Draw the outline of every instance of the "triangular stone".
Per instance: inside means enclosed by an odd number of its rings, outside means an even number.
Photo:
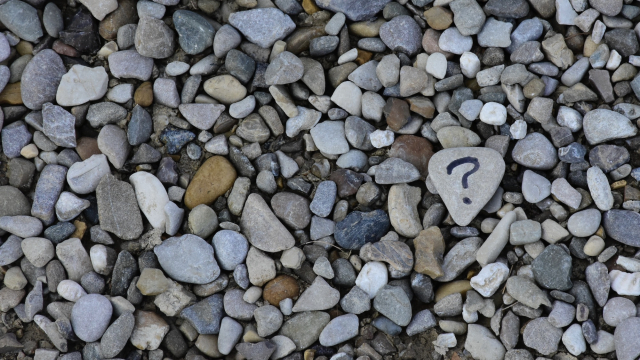
[[[429,163],[429,177],[445,204],[454,221],[459,225],[464,226],[468,225],[493,196],[501,181],[505,171],[505,164],[501,155],[491,148],[465,147],[441,150],[432,157]]]

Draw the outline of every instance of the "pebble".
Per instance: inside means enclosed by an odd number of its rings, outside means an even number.
[[[251,42],[263,48],[269,48],[278,40],[282,40],[295,29],[295,25],[291,19],[281,11],[275,8],[265,8],[261,9],[255,9],[234,13],[229,16],[229,23],[242,33]]]
[[[331,320],[324,328],[319,337],[319,341],[322,346],[334,346],[344,342],[358,335],[359,321],[357,315],[351,314],[345,314],[337,317]]]
[[[108,327],[112,312],[112,308],[111,304],[107,298],[98,294],[91,294],[80,297],[73,307],[70,320],[75,334],[82,340],[87,342],[91,342],[99,340]]]
[[[80,65],[74,65],[61,79],[57,90],[56,99],[57,103],[62,106],[72,106],[81,105],[90,101],[97,100],[103,97],[107,93],[108,75],[103,67],[98,67],[92,68]]]

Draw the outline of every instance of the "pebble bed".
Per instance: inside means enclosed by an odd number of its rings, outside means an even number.
[[[0,0],[0,353],[3,360],[207,360],[379,360],[442,359],[513,360],[636,359],[640,354],[640,136],[637,129],[640,116],[640,4],[627,0]]]

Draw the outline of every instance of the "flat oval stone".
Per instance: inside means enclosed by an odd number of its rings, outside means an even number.
[[[638,130],[627,117],[614,111],[603,109],[595,109],[587,113],[583,119],[583,127],[586,138],[590,144],[594,145],[611,140],[630,137],[636,135]]]
[[[51,49],[45,49],[38,53],[27,64],[22,74],[21,81],[21,95],[24,105],[30,109],[35,110],[40,110],[43,104],[55,100],[58,87],[62,78],[67,72],[63,62],[59,55]]]
[[[236,170],[230,162],[225,158],[221,156],[213,156],[203,163],[198,170],[187,188],[184,199],[184,202],[188,209],[192,209],[196,206],[202,204],[210,205],[220,196],[226,193],[233,185],[237,176]]]
[[[186,234],[180,237],[172,237],[164,241],[153,249],[163,270],[172,278],[178,281],[196,284],[206,284],[215,280],[220,274],[220,269],[214,257],[214,248],[201,238],[190,234]]]
[[[39,38],[43,36],[42,27],[38,15],[38,11],[32,6],[27,3],[17,0],[12,0],[0,6],[0,22],[12,32],[25,41],[36,42]]]
[[[82,340],[88,342],[93,342],[99,340],[107,328],[113,311],[111,303],[105,296],[97,294],[90,294],[81,297],[74,305],[71,314],[71,323],[75,334]]]

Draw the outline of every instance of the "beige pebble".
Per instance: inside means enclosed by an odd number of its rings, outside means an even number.
[[[29,159],[35,158],[39,153],[38,149],[35,144],[32,143],[27,145],[21,149],[20,153],[24,158]]]
[[[597,236],[591,236],[587,242],[585,244],[583,250],[586,255],[591,256],[598,256],[603,250],[605,246],[605,242],[604,241],[601,237]]]

